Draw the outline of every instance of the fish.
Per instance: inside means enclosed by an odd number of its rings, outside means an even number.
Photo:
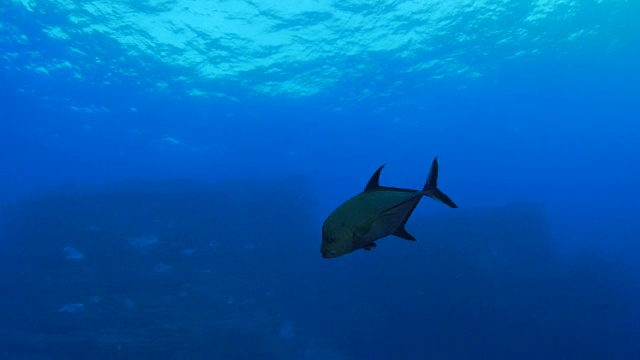
[[[452,208],[459,207],[437,187],[439,165],[436,156],[433,161],[425,184],[422,190],[415,190],[382,186],[379,183],[380,174],[385,165],[380,166],[372,176],[363,191],[345,202],[332,212],[325,221],[322,228],[322,238],[321,253],[323,258],[335,258],[352,252],[359,249],[370,250],[376,247],[376,240],[392,235],[410,241],[417,241],[414,237],[406,231],[405,225],[414,210],[423,196],[427,196]]]

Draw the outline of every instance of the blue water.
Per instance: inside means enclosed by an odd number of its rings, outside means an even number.
[[[567,358],[629,359],[640,358],[640,209],[640,124],[640,4],[634,0],[362,1],[67,1],[2,0],[0,14],[0,359],[168,358],[173,359],[371,359]],[[386,162],[381,185],[420,189],[435,155],[440,161],[439,186],[461,207],[453,210],[429,199],[422,201],[405,227],[418,241],[384,238],[373,251],[360,250],[333,260],[320,257],[321,223],[334,208],[362,190],[377,167]]]

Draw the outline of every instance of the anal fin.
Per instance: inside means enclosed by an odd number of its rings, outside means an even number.
[[[392,235],[394,235],[400,238],[411,241],[416,241],[416,239],[410,234],[405,230],[404,226],[399,229]]]

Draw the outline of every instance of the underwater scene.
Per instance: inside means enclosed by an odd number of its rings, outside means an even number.
[[[218,359],[349,360],[372,359],[640,359],[640,2],[633,0],[212,0],[0,0],[0,359]]]

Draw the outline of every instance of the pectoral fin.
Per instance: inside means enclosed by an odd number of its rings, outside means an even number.
[[[355,238],[359,238],[358,239],[363,237],[370,232],[373,225],[385,216],[387,216],[387,214],[382,213],[369,219],[356,228],[354,232]]]
[[[416,239],[410,234],[405,230],[404,226],[403,226],[392,235],[394,235],[400,238],[411,241],[416,241]]]
[[[370,251],[372,248],[376,247],[376,244],[374,243],[370,243],[363,247],[363,249],[368,250],[366,251]]]

